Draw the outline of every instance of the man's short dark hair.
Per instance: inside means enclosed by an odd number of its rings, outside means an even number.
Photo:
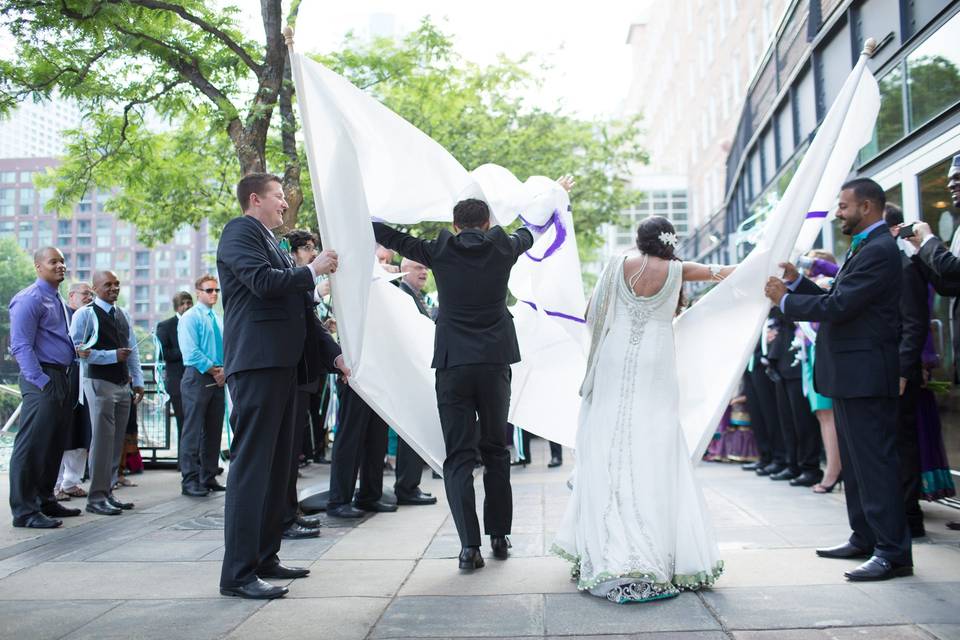
[[[886,196],[884,190],[878,183],[871,179],[867,178],[857,178],[847,182],[842,185],[841,190],[852,189],[856,197],[860,200],[870,200],[877,204],[879,209],[884,209],[886,202]]]
[[[888,202],[884,208],[884,220],[889,228],[902,224],[904,221],[902,210],[898,205]]]
[[[172,305],[175,312],[184,304],[188,301],[192,306],[193,302],[192,296],[189,292],[183,291],[179,291],[173,295],[172,300]]]
[[[214,282],[218,282],[217,277],[211,273],[206,273],[196,279],[198,280],[192,284],[197,291],[203,291],[203,283],[212,281]]]
[[[273,174],[265,173],[250,173],[242,178],[237,185],[237,197],[243,212],[249,208],[249,203],[250,195],[254,193],[262,195],[270,182],[276,182],[282,184],[281,178]]]
[[[477,199],[465,199],[456,204],[453,211],[453,223],[458,229],[475,228],[481,228],[490,222],[490,211],[487,203]]]
[[[290,246],[291,254],[311,242],[319,249],[320,245],[317,235],[308,230],[300,229],[295,229],[290,231],[284,236],[287,240]]]

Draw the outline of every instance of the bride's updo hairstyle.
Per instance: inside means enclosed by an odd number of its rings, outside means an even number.
[[[674,260],[678,259],[675,253],[676,233],[672,224],[667,218],[660,216],[652,216],[639,223],[637,230],[636,244],[639,251],[647,255],[667,260]]]

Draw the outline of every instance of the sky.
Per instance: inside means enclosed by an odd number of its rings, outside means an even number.
[[[479,64],[492,63],[501,52],[515,59],[528,52],[552,65],[540,95],[529,97],[540,107],[552,107],[559,103],[565,110],[586,118],[618,116],[629,86],[630,49],[626,42],[629,24],[637,18],[638,3],[607,0],[567,4],[540,0],[487,0],[483,2],[455,2],[435,0],[352,0],[348,2],[305,0],[301,6],[297,24],[296,44],[299,51],[331,51],[339,46],[345,33],[352,29],[359,37],[370,33],[372,27],[388,31],[392,22],[397,37],[416,28],[423,16],[430,15],[443,31],[452,35],[455,48],[462,57]]]

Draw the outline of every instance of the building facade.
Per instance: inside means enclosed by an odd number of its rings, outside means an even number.
[[[6,117],[0,120],[0,158],[29,158],[58,157],[64,154],[64,143],[63,130],[79,128],[82,118],[82,114],[78,106],[72,101],[60,99],[41,103],[23,102]]]
[[[193,293],[195,279],[203,273],[215,271],[215,246],[207,233],[205,224],[199,231],[189,227],[179,230],[171,242],[150,247],[138,243],[135,226],[114,218],[103,206],[111,193],[97,192],[87,194],[69,217],[61,217],[46,211],[45,203],[50,197],[50,191],[34,188],[34,177],[55,166],[58,161],[49,158],[0,159],[0,236],[15,237],[22,248],[31,253],[42,246],[57,246],[66,258],[69,281],[90,281],[93,271],[109,269],[117,273],[121,282],[121,304],[128,309],[137,327],[152,331],[157,322],[172,315],[171,298],[176,291],[185,290]]]
[[[722,206],[687,238],[682,248],[684,256],[714,262],[738,261],[752,248],[751,237],[779,201],[819,125],[870,36],[880,43],[868,65],[880,85],[882,104],[872,141],[861,151],[850,176],[875,178],[886,190],[888,199],[902,206],[906,220],[926,220],[943,239],[950,241],[960,220],[960,211],[952,210],[945,184],[950,158],[960,150],[960,0],[792,0],[747,89],[728,156]],[[960,389],[938,398],[948,453],[953,467],[960,470]],[[940,354],[941,367],[934,371],[935,378],[951,381],[952,359],[948,301],[935,298],[934,342]],[[820,245],[840,256],[846,251],[848,241],[831,222],[825,226]]]

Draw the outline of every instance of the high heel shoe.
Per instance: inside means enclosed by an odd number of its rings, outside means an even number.
[[[825,494],[832,493],[833,489],[843,482],[841,473],[837,478],[832,484],[826,485],[821,482],[816,484],[812,489],[814,493],[821,494]]]
[[[512,461],[510,462],[510,466],[520,466],[524,468],[526,467],[529,461],[527,460],[521,459],[517,459],[519,460]]]

